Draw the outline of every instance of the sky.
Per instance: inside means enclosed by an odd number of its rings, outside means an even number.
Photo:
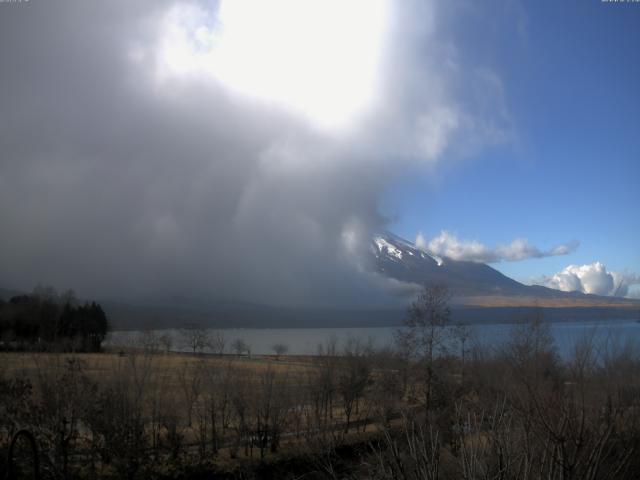
[[[488,263],[516,280],[599,294],[639,294],[639,155],[640,67],[635,50],[640,39],[640,4],[590,1],[561,2],[333,0],[110,1],[0,2],[0,226],[0,287],[30,290],[37,282],[75,290],[82,297],[129,299],[180,295],[283,305],[344,305],[382,303],[397,296],[398,285],[369,271],[366,260],[371,232],[387,229],[439,254]]]
[[[640,205],[640,116],[640,64],[636,49],[640,41],[640,7],[632,4],[610,4],[597,1],[565,2],[524,2],[510,14],[499,14],[501,2],[490,2],[466,25],[461,25],[460,42],[468,47],[467,55],[487,64],[501,80],[510,121],[511,135],[503,144],[479,151],[433,175],[416,173],[395,185],[384,194],[383,209],[397,218],[391,229],[412,240],[420,232],[434,238],[444,229],[462,239],[476,240],[488,245],[509,243],[515,238],[524,238],[543,249],[564,242],[579,242],[579,247],[569,255],[514,262],[500,262],[493,265],[507,275],[526,283],[536,282],[572,264],[583,265],[601,261],[612,271],[640,272],[640,215],[637,210]]]

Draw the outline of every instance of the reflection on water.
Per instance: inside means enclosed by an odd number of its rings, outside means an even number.
[[[375,348],[389,347],[393,345],[396,327],[372,327],[370,328],[320,328],[298,329],[227,329],[221,330],[226,340],[226,352],[231,353],[231,343],[237,339],[242,339],[250,347],[252,354],[273,354],[272,347],[276,344],[287,345],[289,354],[303,355],[317,353],[319,344],[325,344],[333,340],[337,342],[338,352],[349,338],[355,338],[372,343]],[[603,320],[596,322],[581,322],[555,323],[550,325],[551,333],[561,356],[565,358],[570,355],[576,343],[586,336],[590,337],[597,348],[622,348],[630,345],[640,345],[640,322],[633,320]],[[470,326],[472,334],[471,342],[491,348],[499,348],[509,338],[514,326],[507,324],[482,325]],[[109,334],[106,342],[107,346],[139,346],[144,333],[136,331],[114,331]],[[183,336],[178,329],[153,331],[157,335],[167,334],[172,338],[172,351],[189,351],[183,340]]]

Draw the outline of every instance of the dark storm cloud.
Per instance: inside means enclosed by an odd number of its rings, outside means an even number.
[[[176,79],[160,89],[155,81],[153,60],[133,61],[130,53],[134,44],[152,47],[158,36],[158,23],[170,2],[32,2],[2,6],[0,17],[0,57],[2,64],[0,135],[0,226],[0,286],[28,289],[37,282],[75,288],[81,295],[120,298],[178,293],[221,299],[241,299],[277,304],[371,302],[371,288],[379,288],[379,281],[368,281],[360,258],[369,232],[385,224],[377,210],[377,195],[401,165],[389,163],[389,154],[403,144],[399,157],[423,157],[430,161],[440,156],[451,140],[451,134],[473,120],[451,100],[448,93],[433,93],[418,112],[403,114],[405,101],[388,105],[387,112],[395,125],[409,122],[415,131],[409,141],[388,123],[376,120],[352,142],[329,139],[293,116],[231,94],[215,82],[192,78]],[[372,140],[387,131],[389,144]],[[429,74],[430,83],[445,83],[439,75]]]

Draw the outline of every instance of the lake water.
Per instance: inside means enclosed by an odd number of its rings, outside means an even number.
[[[221,332],[226,340],[228,353],[231,353],[231,343],[237,339],[241,339],[250,347],[253,354],[273,354],[272,345],[279,343],[287,346],[289,354],[302,355],[317,354],[319,345],[335,340],[340,351],[350,337],[372,343],[376,348],[390,347],[393,343],[397,327],[372,327],[370,328],[319,328],[297,329],[233,329],[211,330]],[[550,324],[550,330],[561,356],[565,358],[571,354],[576,343],[588,335],[592,338],[594,345],[601,349],[622,348],[628,346],[640,346],[640,322],[633,320],[599,320],[601,321],[554,323]],[[498,348],[508,340],[515,326],[510,324],[485,324],[471,326],[471,343]],[[136,331],[114,331],[109,334],[106,340],[106,346],[119,347],[140,346],[145,333]],[[152,331],[156,335],[169,334],[172,339],[172,351],[190,351],[184,342],[184,337],[178,329]]]

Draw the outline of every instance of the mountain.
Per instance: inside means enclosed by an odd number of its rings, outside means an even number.
[[[397,280],[421,285],[436,284],[447,285],[458,304],[473,305],[481,307],[519,307],[523,306],[566,307],[623,307],[638,308],[640,303],[631,299],[604,297],[576,292],[565,292],[537,285],[525,285],[508,277],[486,264],[467,261],[459,261],[446,257],[436,256],[417,248],[415,244],[389,232],[381,232],[373,236],[370,249],[374,266],[378,273]]]
[[[374,235],[372,242],[371,251],[375,258],[375,269],[380,273],[397,280],[423,285],[428,284],[444,284],[457,296],[488,295],[512,295],[525,294],[528,287],[506,276],[485,264],[466,261],[458,261],[445,257],[436,256],[419,249],[412,243],[389,232],[385,232]]]

